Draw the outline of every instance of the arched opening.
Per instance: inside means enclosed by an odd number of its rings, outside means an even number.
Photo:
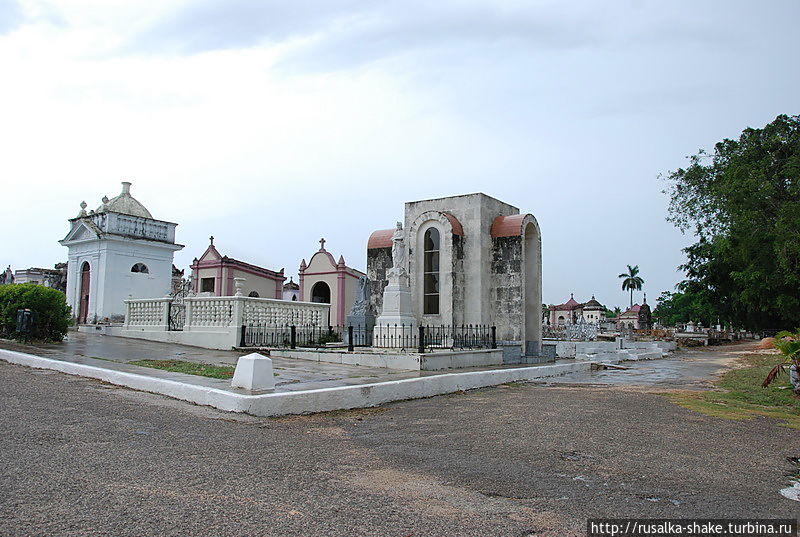
[[[292,295],[292,296],[291,300],[293,301],[297,301],[297,295]]]
[[[423,314],[439,314],[440,310],[440,232],[435,228],[431,227],[424,233],[423,254]]]
[[[248,295],[248,297],[259,298],[260,296],[258,292],[256,291],[251,291]]]
[[[79,292],[79,303],[78,324],[85,324],[87,321],[89,309],[90,287],[90,265],[88,262],[84,262],[81,269]]]
[[[563,326],[565,324],[565,320],[564,316],[559,316],[558,319],[558,323],[557,323],[559,326]]]
[[[541,323],[540,308],[542,291],[541,286],[541,241],[538,230],[534,222],[529,222],[525,226],[523,235],[524,289],[525,318],[524,331],[524,351],[526,356],[539,356],[541,349]],[[558,322],[562,325],[563,318],[559,317]]]
[[[145,264],[141,263],[137,263],[132,266],[131,271],[133,273],[149,273],[149,269],[148,268]]]
[[[326,282],[320,281],[313,285],[311,292],[311,302],[318,303],[331,303],[331,293],[330,288]]]

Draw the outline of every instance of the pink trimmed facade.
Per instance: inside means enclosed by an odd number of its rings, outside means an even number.
[[[235,292],[234,278],[244,278],[243,291],[244,296],[256,296],[260,298],[283,299],[284,270],[275,271],[240,261],[236,259],[221,255],[214,246],[212,242],[200,258],[196,258],[191,266],[192,274],[193,288],[196,293],[209,293],[213,296],[233,296]]]
[[[331,318],[328,323],[332,326],[345,326],[346,317],[355,301],[358,281],[365,273],[347,266],[342,255],[336,262],[333,255],[324,248],[324,240],[321,240],[322,246],[310,259],[307,264],[304,258],[300,264],[299,273],[300,301],[319,302],[327,299],[331,305]]]

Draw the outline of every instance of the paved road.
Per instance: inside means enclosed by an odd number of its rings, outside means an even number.
[[[583,535],[587,516],[710,517],[799,517],[800,505],[778,495],[791,468],[785,457],[800,455],[800,434],[766,419],[737,422],[703,416],[674,405],[659,395],[609,387],[523,386],[503,387],[397,403],[374,409],[278,419],[240,416],[54,372],[29,369],[0,362],[0,535],[239,535],[510,535]]]

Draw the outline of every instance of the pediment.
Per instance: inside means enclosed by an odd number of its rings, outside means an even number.
[[[91,228],[84,222],[79,222],[67,235],[61,242],[68,242],[86,240],[90,240],[99,238],[99,234]]]
[[[219,261],[222,257],[213,245],[210,245],[206,250],[199,259],[200,262],[205,261]]]
[[[312,257],[306,270],[307,273],[326,272],[336,270],[337,265],[332,255],[326,251],[317,251]]]

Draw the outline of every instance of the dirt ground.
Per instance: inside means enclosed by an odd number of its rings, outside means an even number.
[[[678,354],[668,360],[638,363],[629,371],[605,372],[541,384],[513,385],[390,404],[379,408],[274,419],[236,415],[82,378],[0,363],[0,535],[388,535],[392,536],[455,535],[560,536],[585,535],[588,517],[740,518],[799,517],[800,504],[778,495],[795,468],[786,458],[800,456],[800,434],[764,417],[740,422],[710,417],[677,406],[656,392],[678,388],[702,389],[746,347],[734,346]]]

